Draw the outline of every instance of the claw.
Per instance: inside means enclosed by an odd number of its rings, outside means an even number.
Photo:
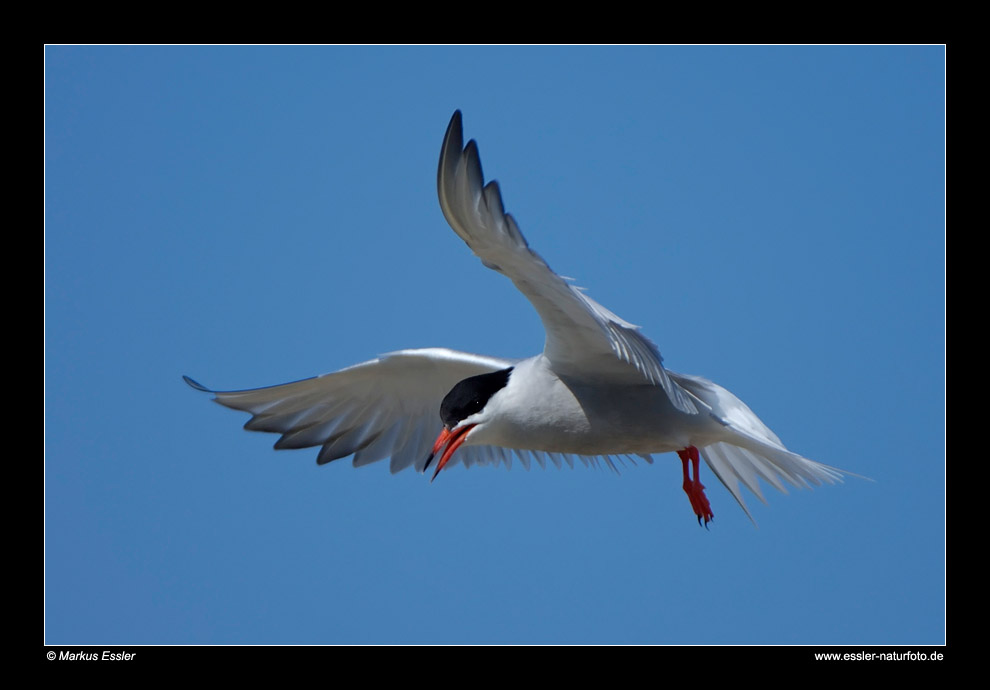
[[[704,486],[700,481],[700,456],[696,447],[690,445],[687,449],[676,451],[683,464],[683,488],[689,499],[693,510],[698,518],[699,526],[704,520],[704,526],[708,529],[708,524],[714,517],[710,504],[704,492]],[[691,478],[688,465],[689,460],[693,468],[693,479]]]

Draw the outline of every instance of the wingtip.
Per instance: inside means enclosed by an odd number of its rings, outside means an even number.
[[[445,142],[455,139],[461,142],[463,141],[462,113],[458,108],[453,114],[449,122],[447,130],[444,138]]]
[[[451,118],[444,136],[439,159],[437,175],[437,184],[442,206],[445,193],[445,177],[453,176],[453,168],[463,149],[463,134],[461,110],[456,110]]]
[[[212,393],[215,392],[208,388],[186,375],[183,375],[182,377],[186,384],[195,390],[208,393]]]

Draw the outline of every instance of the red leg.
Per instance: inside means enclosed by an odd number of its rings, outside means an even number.
[[[697,448],[690,445],[687,449],[676,451],[682,462],[684,479],[683,488],[688,497],[692,507],[698,518],[699,524],[704,520],[705,527],[714,517],[709,502],[704,493],[704,486],[700,481],[700,456]],[[693,467],[694,479],[690,478],[688,463],[689,459]]]

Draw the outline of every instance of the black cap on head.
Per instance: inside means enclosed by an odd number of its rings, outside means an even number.
[[[455,385],[443,400],[440,409],[440,416],[446,428],[451,429],[464,419],[482,410],[493,395],[507,385],[513,366],[505,369],[464,379]]]

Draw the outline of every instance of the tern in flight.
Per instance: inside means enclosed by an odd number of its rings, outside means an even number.
[[[701,458],[751,517],[742,497],[740,482],[763,501],[759,478],[786,493],[785,482],[797,487],[840,481],[841,471],[790,452],[772,431],[733,393],[706,379],[665,369],[658,348],[634,325],[622,319],[555,272],[529,246],[512,216],[505,212],[498,183],[485,184],[476,142],[463,143],[461,112],[456,111],[449,123],[440,153],[437,182],[440,205],[447,222],[485,266],[509,278],[534,306],[547,332],[543,352],[525,360],[514,360],[437,348],[401,350],[329,374],[277,386],[241,391],[213,391],[184,376],[195,389],[214,393],[217,403],[253,415],[244,428],[280,434],[275,449],[319,448],[319,465],[352,455],[356,467],[389,458],[392,473],[411,466],[424,473],[438,456],[432,478],[451,463],[510,465],[513,453],[525,464],[604,463],[614,467],[614,458],[641,458],[651,463],[653,454],[675,452],[683,464],[683,486],[698,521],[707,524],[714,516],[699,476]]]

